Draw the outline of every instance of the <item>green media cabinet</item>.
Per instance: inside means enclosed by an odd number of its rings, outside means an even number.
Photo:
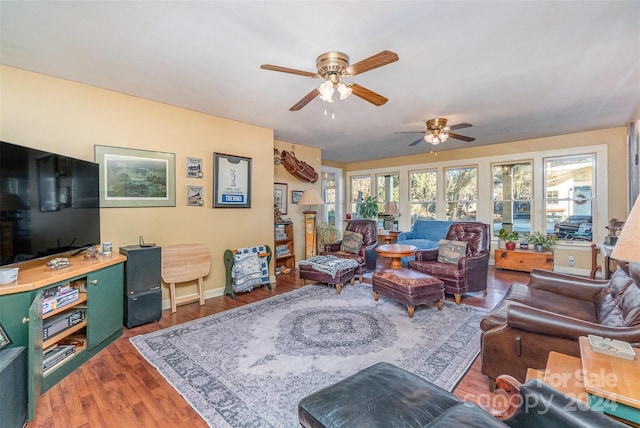
[[[28,356],[27,384],[29,420],[33,420],[39,396],[123,334],[123,296],[124,264],[126,256],[114,253],[110,256],[99,256],[94,260],[85,260],[82,255],[69,258],[69,266],[54,271],[47,269],[45,258],[15,265],[20,268],[17,282],[6,285],[0,285],[0,322],[12,342],[11,346],[23,346],[27,348]],[[43,315],[43,293],[50,289],[71,284],[79,288],[78,299]],[[86,315],[82,321],[43,340],[43,322],[46,318],[86,308]],[[43,349],[51,349],[63,341],[77,343],[75,354],[43,372]]]

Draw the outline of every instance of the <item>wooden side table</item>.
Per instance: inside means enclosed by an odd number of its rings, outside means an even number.
[[[628,360],[599,353],[593,351],[587,337],[579,337],[580,345],[582,369],[584,376],[584,386],[587,393],[590,407],[633,423],[640,424],[640,349],[634,348],[636,356],[635,360]]]
[[[379,232],[378,237],[380,245],[394,244],[397,242],[397,238],[400,232],[396,231],[385,231],[387,232],[380,233]]]

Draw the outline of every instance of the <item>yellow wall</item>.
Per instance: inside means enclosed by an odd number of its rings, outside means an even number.
[[[112,241],[116,252],[120,246],[136,244],[141,234],[147,242],[154,242],[161,246],[189,242],[202,242],[208,245],[212,258],[212,271],[205,281],[206,296],[220,295],[225,282],[223,252],[227,249],[266,243],[273,246],[273,186],[274,178],[273,155],[273,130],[267,129],[67,81],[0,65],[0,140],[63,154],[87,160],[94,160],[94,144],[176,153],[176,207],[134,208],[102,208],[101,213],[101,236],[103,241]],[[212,209],[213,152],[252,157],[252,200],[250,209]],[[204,186],[206,195],[204,207],[186,206],[186,190],[188,185]],[[203,158],[204,179],[186,178],[186,157]],[[179,286],[178,296],[195,293],[195,286]],[[163,300],[169,299],[167,288],[163,287]]]

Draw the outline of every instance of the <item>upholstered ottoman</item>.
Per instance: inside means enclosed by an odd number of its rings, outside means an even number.
[[[473,404],[460,402],[455,395],[412,373],[388,363],[378,363],[332,385],[311,394],[301,400],[298,405],[298,415],[301,426],[307,428],[348,428],[388,428],[395,427],[411,428],[460,426],[485,428],[498,426],[502,427],[506,426]]]
[[[444,298],[444,282],[435,277],[414,270],[402,268],[400,269],[387,269],[374,272],[372,279],[372,284],[374,299],[377,302],[380,294],[405,304],[407,307],[409,317],[413,317],[415,306],[437,302],[438,310],[442,310]]]
[[[300,278],[306,283],[307,280],[333,285],[335,285],[336,290],[336,294],[340,294],[342,286],[348,282],[354,285],[355,272],[358,266],[358,261],[347,259],[341,259],[334,256],[316,256],[298,263],[299,274]]]

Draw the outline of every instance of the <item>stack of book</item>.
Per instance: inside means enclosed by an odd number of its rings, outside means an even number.
[[[288,238],[286,233],[285,230],[285,225],[280,225],[280,224],[275,226],[275,240],[284,240]]]
[[[282,245],[277,245],[276,248],[276,257],[281,257],[290,255],[289,249],[288,245],[284,244]]]

